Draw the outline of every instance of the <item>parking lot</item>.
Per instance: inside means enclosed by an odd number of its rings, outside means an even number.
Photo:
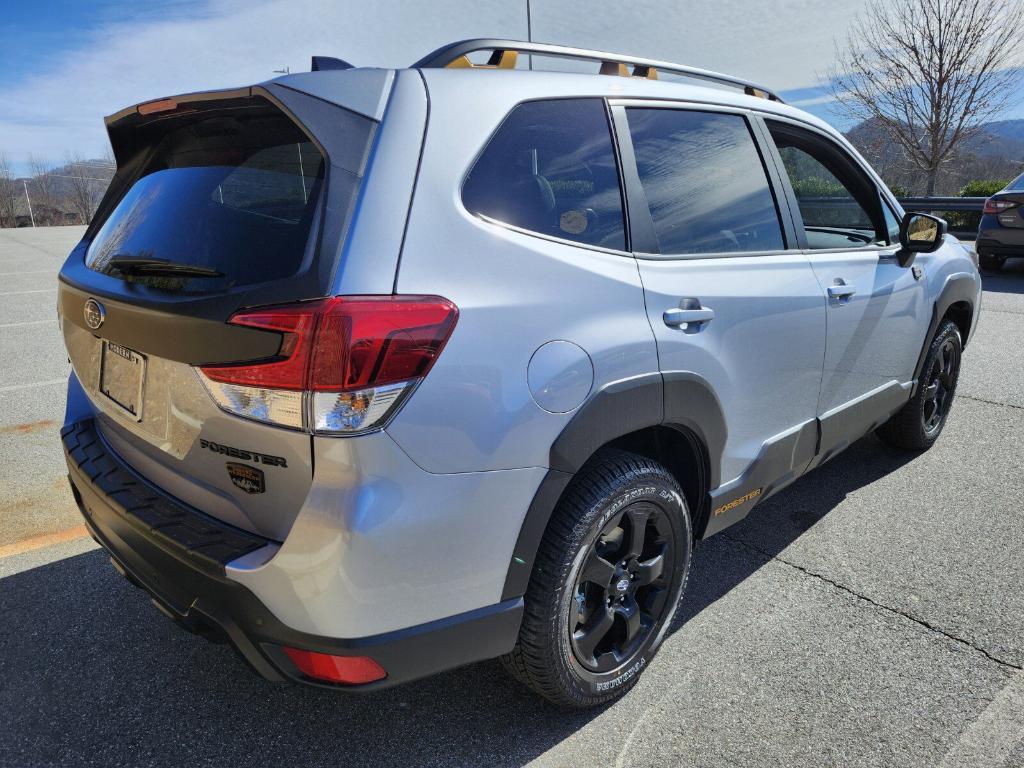
[[[945,432],[933,450],[917,456],[894,452],[871,436],[760,506],[746,521],[699,546],[680,620],[638,685],[623,701],[602,710],[570,714],[550,707],[505,677],[496,663],[479,664],[421,682],[371,695],[341,695],[266,683],[248,672],[230,650],[179,631],[117,573],[80,527],[66,483],[58,437],[68,365],[55,322],[55,272],[83,229],[0,230],[0,681],[0,765],[382,765],[1024,766],[1024,516],[1020,500],[1024,462],[1024,262],[1010,262],[1001,276],[985,276],[984,310],[976,336],[965,352],[957,400]]]

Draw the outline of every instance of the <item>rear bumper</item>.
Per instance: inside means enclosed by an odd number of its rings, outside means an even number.
[[[1024,227],[1009,227],[1000,225],[994,216],[986,216],[982,219],[974,250],[980,254],[989,254],[999,256],[1019,256],[1024,257]]]
[[[495,657],[510,650],[518,633],[524,603],[518,598],[410,628],[354,639],[330,638],[298,631],[283,624],[249,589],[226,576],[225,565],[273,543],[215,520],[160,492],[135,475],[102,439],[91,418],[64,427],[62,435],[72,489],[89,530],[128,579],[148,592],[163,611],[187,628],[217,640],[229,641],[252,668],[268,680],[289,680],[328,687],[339,687],[304,677],[281,649],[281,645],[337,655],[370,656],[387,671],[386,679],[358,686],[345,686],[345,690],[372,690],[405,682],[473,662]]]

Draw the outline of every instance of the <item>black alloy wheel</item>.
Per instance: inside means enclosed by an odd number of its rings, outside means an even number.
[[[506,671],[555,704],[577,708],[602,704],[625,695],[648,667],[666,635],[686,585],[693,546],[693,530],[688,505],[675,475],[652,458],[614,449],[602,449],[574,477],[557,504],[539,548],[524,601],[524,614],[516,646],[501,659]]]
[[[921,450],[929,448],[936,440],[942,431],[953,404],[959,374],[963,346],[960,329],[952,320],[942,320],[935,335],[930,342],[922,367],[919,383],[909,401],[886,422],[875,431],[878,437],[891,446],[909,450]]]
[[[960,363],[960,347],[953,338],[946,338],[935,356],[924,384],[924,393],[922,413],[923,425],[926,434],[930,435],[936,432],[941,425],[948,411],[957,380]]]
[[[592,545],[574,586],[574,603],[569,616],[570,643],[577,661],[588,670],[602,674],[627,662],[645,642],[665,612],[670,590],[669,577],[673,570],[676,549],[673,528],[667,519],[665,511],[655,504],[646,501],[632,504],[606,524]]]

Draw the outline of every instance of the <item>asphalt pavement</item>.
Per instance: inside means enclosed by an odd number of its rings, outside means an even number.
[[[1024,766],[1024,520],[1019,499],[1024,466],[1024,260],[1010,263],[1000,276],[985,275],[984,308],[978,331],[965,353],[957,401],[939,444],[923,455],[902,454],[869,437],[760,506],[746,521],[703,543],[695,553],[688,594],[672,632],[637,687],[620,702],[596,711],[569,714],[549,706],[504,676],[496,662],[483,663],[378,694],[349,695],[270,684],[250,674],[231,651],[180,631],[119,576],[89,538],[76,538],[77,515],[66,489],[57,434],[68,367],[55,323],[54,273],[81,229],[0,231],[0,562],[0,765],[374,765]]]

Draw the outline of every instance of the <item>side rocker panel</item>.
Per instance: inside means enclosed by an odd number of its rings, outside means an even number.
[[[759,502],[788,485],[802,475],[815,455],[818,441],[818,419],[811,419],[793,429],[766,442],[757,457],[740,477],[712,491],[709,518],[702,538],[707,538],[742,520]]]

